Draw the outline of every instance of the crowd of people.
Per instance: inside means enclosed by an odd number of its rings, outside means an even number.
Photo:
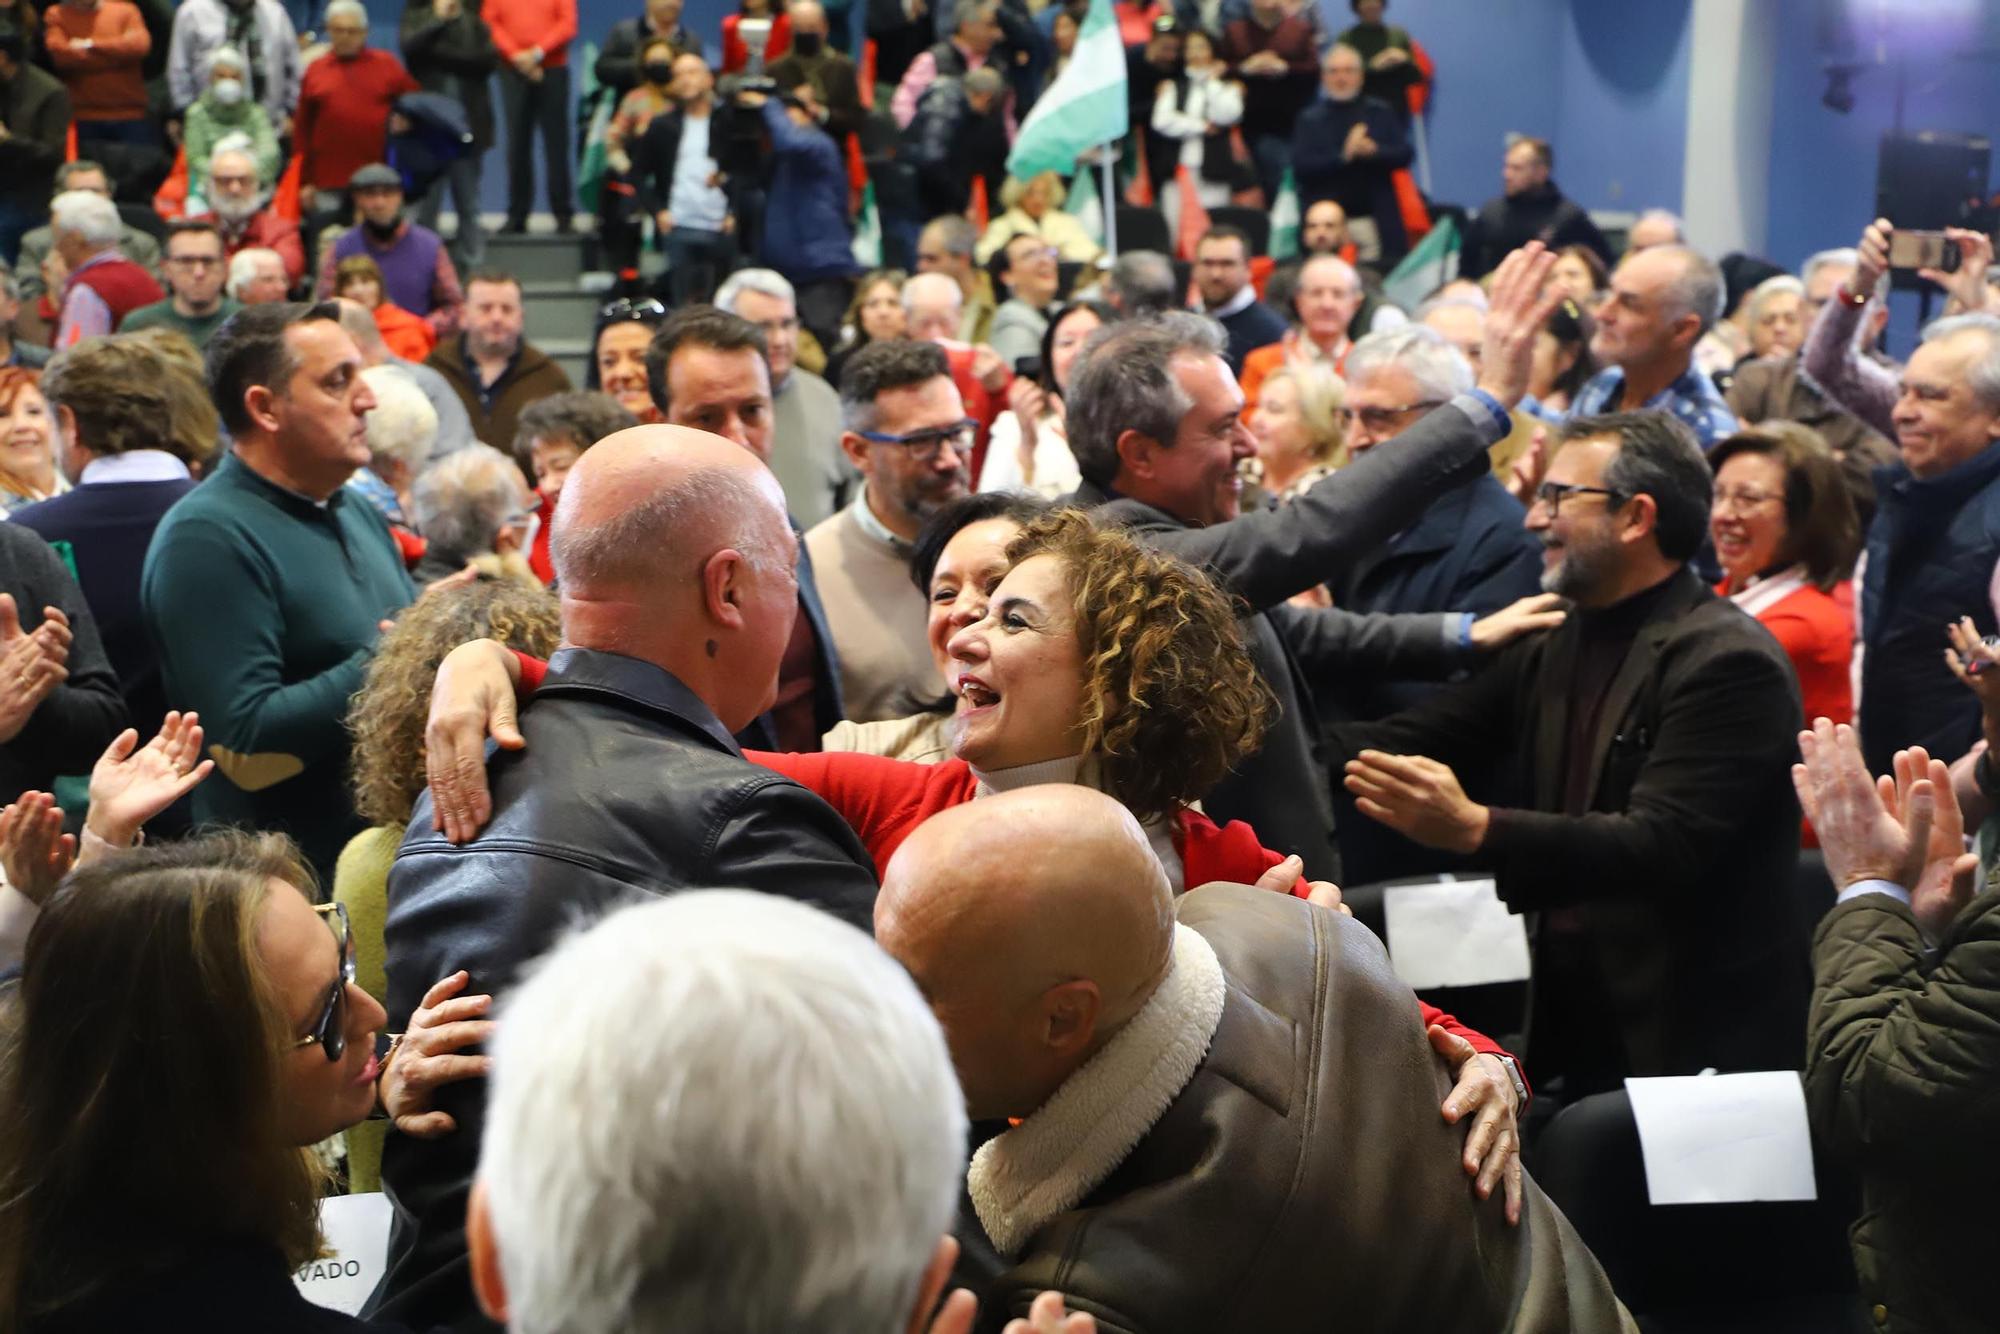
[[[751,0],[708,35],[658,0],[602,37],[598,106],[576,106],[570,0],[412,0],[396,54],[373,47],[357,0],[332,0],[307,39],[279,0],[0,5],[0,1166],[0,1327],[15,1329],[1196,1331],[1313,1328],[1340,1310],[1384,1330],[1664,1330],[1716,1292],[1663,1295],[1605,1160],[1576,1127],[1610,1124],[1638,1150],[1626,1080],[1714,1072],[1799,1072],[1831,1217],[1854,1226],[1838,1317],[1889,1332],[1985,1329],[1986,1172],[1964,1148],[2000,1107],[2000,299],[1989,236],[1950,228],[1957,264],[1917,275],[1948,299],[1905,364],[1883,352],[1893,222],[1785,273],[1753,257],[1704,255],[1661,210],[1609,234],[1557,188],[1547,142],[1511,137],[1494,199],[1466,209],[1458,277],[1402,306],[1383,281],[1444,202],[1416,197],[1406,169],[1430,59],[1369,0],[1342,34],[1292,0],[1114,6],[1132,101],[1129,187],[1160,227],[1109,255],[1060,174],[1008,175],[1011,136],[1064,71],[1091,16],[1081,3]],[[611,273],[579,388],[544,346],[522,278],[486,262],[479,156],[505,129],[510,231],[533,215],[536,140],[556,229],[580,226],[574,117],[605,129],[590,244]],[[1470,1009],[1400,982],[1378,935],[1397,882],[1476,875],[1530,925],[1526,994]],[[387,1275],[360,1318],[309,1306],[291,1275],[322,1252],[321,1199],[377,1190],[395,1205]],[[1271,208],[1297,193],[1298,253],[1272,256]],[[885,263],[864,270],[853,242],[873,200]],[[1768,1258],[1752,1294],[1804,1300]]]

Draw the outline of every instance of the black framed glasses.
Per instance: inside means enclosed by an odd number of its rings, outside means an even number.
[[[897,435],[871,431],[856,432],[860,437],[873,443],[897,446],[908,450],[913,460],[920,462],[933,462],[948,444],[960,457],[969,457],[977,429],[977,421],[967,418],[950,426],[920,430]]]
[[[1535,501],[1546,506],[1552,518],[1559,516],[1561,503],[1566,497],[1582,494],[1604,495],[1608,501],[1623,502],[1622,494],[1612,489],[1549,481],[1545,481],[1538,486],[1534,493]]]
[[[308,1035],[298,1039],[292,1045],[293,1050],[319,1043],[328,1062],[337,1062],[344,1056],[347,1038],[346,1031],[347,990],[354,983],[356,972],[355,946],[345,905],[339,902],[314,905],[314,911],[326,921],[340,949],[341,960],[340,973],[330,989],[324,1006]]]
[[[597,315],[601,323],[626,322],[654,322],[663,321],[669,313],[664,304],[654,298],[633,299],[621,298],[603,305]]]

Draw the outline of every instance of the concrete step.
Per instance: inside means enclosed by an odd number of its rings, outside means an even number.
[[[531,341],[542,347],[553,341],[589,340],[594,332],[597,313],[606,298],[603,293],[584,289],[575,283],[545,283],[523,282],[523,297],[526,335]]]
[[[586,386],[591,350],[590,340],[586,338],[580,339],[532,340],[539,348],[562,368],[577,389],[582,389]]]
[[[532,234],[492,235],[487,238],[484,266],[512,274],[524,284],[572,283],[586,271],[586,237],[579,235],[547,235]]]

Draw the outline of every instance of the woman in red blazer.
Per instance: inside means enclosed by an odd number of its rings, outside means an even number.
[[[722,23],[722,72],[726,74],[743,73],[750,65],[750,50],[740,32],[741,22],[746,19],[767,19],[772,23],[762,51],[762,67],[766,68],[789,52],[791,35],[788,15],[775,7],[771,0],[742,0],[739,13],[724,16]]]

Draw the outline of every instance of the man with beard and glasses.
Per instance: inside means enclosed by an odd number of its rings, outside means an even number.
[[[211,210],[195,219],[213,224],[221,238],[227,256],[232,259],[244,249],[270,249],[278,254],[283,264],[288,285],[296,285],[306,274],[305,252],[298,225],[270,207],[271,192],[260,177],[254,158],[246,150],[224,147],[210,156],[207,199]]]
[[[1794,889],[1798,810],[1789,775],[1802,713],[1798,688],[1785,652],[1747,613],[1713,594],[1687,566],[1706,533],[1713,480],[1693,431],[1670,413],[1651,411],[1575,419],[1568,426],[1525,520],[1544,548],[1542,587],[1571,599],[1574,609],[1561,628],[1510,645],[1478,676],[1384,720],[1329,729],[1359,811],[1428,846],[1456,851],[1496,877],[1499,896],[1516,912],[1534,914],[1532,1007],[1526,1052],[1541,1098],[1567,1101],[1620,1088],[1625,1077],[1797,1068],[1807,992],[1805,929]],[[1462,790],[1456,774],[1493,772],[1513,806],[1484,804]]]
[[[425,363],[443,375],[463,404],[478,440],[513,443],[522,411],[544,396],[573,390],[567,374],[549,356],[524,340],[524,310],[520,283],[511,275],[495,271],[474,274],[468,282],[464,333],[460,337],[440,344]]]
[[[968,494],[970,458],[975,429],[952,377],[944,349],[933,343],[895,340],[871,343],[856,353],[843,374],[841,447],[864,480],[860,495],[845,509],[814,527],[806,536],[835,643],[849,719],[860,722],[906,716],[917,702],[938,698],[945,690],[927,647],[925,600],[911,587],[908,558],[922,523],[941,507]]]
[[[427,319],[443,341],[458,329],[466,299],[454,265],[438,233],[405,217],[403,182],[395,169],[378,161],[355,171],[349,187],[360,219],[324,255],[316,282],[316,295],[323,300],[333,295],[335,271],[341,260],[363,255],[374,260],[383,275],[384,295],[397,306]]]

